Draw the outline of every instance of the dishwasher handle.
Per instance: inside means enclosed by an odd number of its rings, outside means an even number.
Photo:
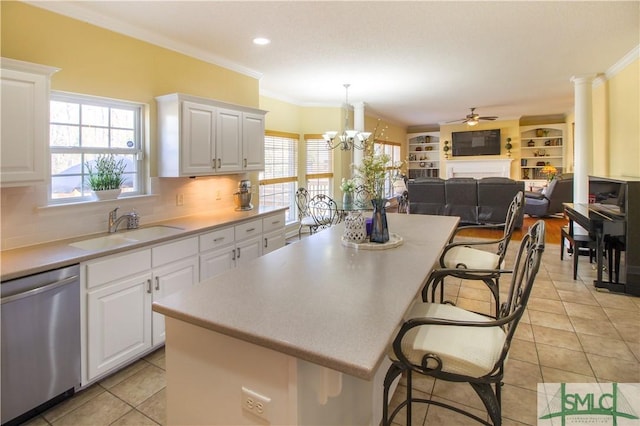
[[[42,286],[28,291],[1,298],[0,304],[3,304],[28,297],[60,287],[68,284],[74,281],[79,279],[79,275],[74,275],[67,278],[60,280],[51,282],[46,284]]]

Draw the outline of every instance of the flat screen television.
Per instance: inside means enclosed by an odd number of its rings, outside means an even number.
[[[452,132],[452,156],[469,156],[492,155],[499,155],[501,150],[500,128],[492,130],[473,131],[459,132]]]

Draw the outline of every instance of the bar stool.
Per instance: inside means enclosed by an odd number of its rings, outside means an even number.
[[[573,254],[573,279],[576,280],[577,278],[578,258],[581,253],[589,255],[590,264],[591,262],[592,264],[595,257],[595,252],[596,244],[595,240],[590,237],[588,232],[583,228],[579,226],[571,224],[572,225],[563,226],[561,230],[561,242],[560,259],[564,260],[564,248],[565,250],[564,240],[569,241],[569,247],[566,252]],[[588,253],[584,253],[585,249],[589,252]]]

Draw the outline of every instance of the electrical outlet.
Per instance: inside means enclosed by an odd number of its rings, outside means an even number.
[[[184,195],[181,193],[177,194],[176,195],[176,206],[183,206],[184,204]]]
[[[271,399],[265,396],[251,390],[242,386],[242,399],[241,401],[242,409],[251,413],[269,422],[270,422],[270,412],[269,407]]]
[[[221,200],[221,194],[220,190],[217,190],[216,193],[216,200]]]

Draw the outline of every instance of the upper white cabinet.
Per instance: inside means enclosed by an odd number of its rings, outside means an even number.
[[[158,173],[160,177],[196,176],[237,173],[264,169],[264,118],[266,111],[224,103],[209,99],[180,94],[171,94],[156,98],[158,107],[159,166]]]
[[[31,63],[5,58],[1,58],[1,135],[0,180],[2,186],[13,186],[28,185],[45,181],[48,169],[49,109],[50,76],[59,69]]]

